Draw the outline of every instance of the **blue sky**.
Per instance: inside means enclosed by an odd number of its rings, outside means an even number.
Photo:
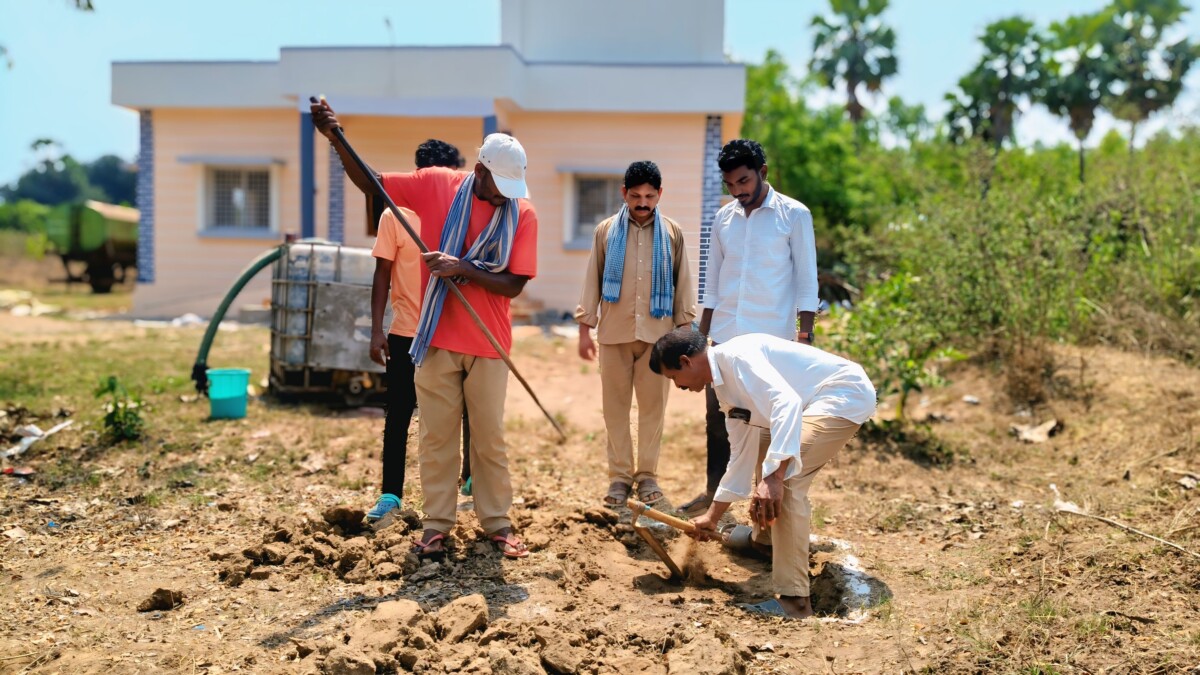
[[[499,0],[454,0],[436,3],[411,0],[357,0],[336,3],[307,0],[94,0],[95,13],[76,12],[70,0],[0,0],[0,43],[8,47],[14,66],[6,71],[0,63],[0,184],[8,183],[34,164],[29,145],[40,137],[58,139],[69,153],[86,162],[108,152],[132,159],[137,151],[136,114],[110,104],[110,63],[115,60],[272,60],[281,46],[495,44],[499,39]],[[939,116],[944,110],[942,97],[981,54],[976,38],[984,24],[1018,13],[1043,25],[1071,14],[1092,11],[1106,4],[1105,0],[892,0],[886,19],[897,31],[900,74],[886,84],[884,96],[897,94],[910,103],[921,102]],[[755,62],[771,47],[781,52],[797,73],[803,73],[811,48],[810,17],[828,7],[826,0],[726,0],[726,48],[738,61]],[[1021,142],[1069,140],[1065,124],[1036,108],[1022,119],[1017,131]],[[1153,122],[1150,128],[1200,121],[1200,66],[1188,77],[1188,90],[1172,112]],[[1200,35],[1200,10],[1188,13],[1184,30],[1195,39]],[[1113,123],[1102,120],[1090,141],[1095,142]]]

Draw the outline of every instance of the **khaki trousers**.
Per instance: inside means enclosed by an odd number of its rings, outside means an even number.
[[[780,595],[806,597],[810,596],[809,563],[809,545],[811,513],[808,491],[816,475],[853,437],[861,425],[842,418],[830,416],[803,417],[801,448],[802,471],[783,483],[784,489],[781,514],[771,528],[761,529],[755,524],[753,537],[756,542],[772,545],[772,584],[774,592]],[[761,480],[760,471],[770,444],[770,435],[768,430],[752,426],[743,421],[730,419],[728,425],[730,445],[750,450],[749,444],[758,443],[758,468],[755,473],[755,485]]]
[[[507,515],[513,501],[504,434],[504,408],[509,369],[502,360],[468,355],[431,347],[414,377],[419,414],[419,468],[424,500],[424,528],[448,533],[455,525],[460,461],[460,431],[464,402],[469,407],[470,457],[473,480],[474,507],[482,528],[487,534],[512,525]]]
[[[599,364],[602,387],[602,406],[608,441],[609,482],[618,481],[631,485],[644,479],[656,477],[663,428],[665,407],[670,388],[670,380],[654,373],[648,365],[653,344],[641,341],[609,345],[599,344]],[[636,469],[630,424],[632,396],[636,392],[638,407],[638,439]]]

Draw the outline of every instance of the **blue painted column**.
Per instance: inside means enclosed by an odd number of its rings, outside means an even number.
[[[498,129],[498,123],[496,115],[491,115],[483,117],[483,136],[485,137],[493,133],[496,133]]]
[[[149,284],[155,281],[154,192],[154,130],[151,110],[139,110],[139,152],[137,160],[138,173],[136,187],[136,197],[139,215],[137,254],[137,283],[142,284]]]
[[[708,258],[713,224],[716,212],[720,207],[722,191],[722,179],[717,162],[722,145],[722,115],[710,115],[706,117],[702,176],[701,215],[698,284],[698,303],[702,302],[706,283]],[[702,311],[702,307],[697,308]]]
[[[328,223],[328,238],[332,241],[345,244],[344,209],[344,186],[345,182],[344,167],[336,150],[330,144],[329,149]]]
[[[301,238],[310,238],[315,236],[315,209],[314,205],[315,191],[314,132],[311,113],[301,111],[300,116],[300,188]]]

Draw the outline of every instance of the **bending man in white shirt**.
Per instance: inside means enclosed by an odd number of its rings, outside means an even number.
[[[737,138],[723,147],[717,160],[724,183],[733,199],[715,214],[707,255],[707,274],[702,301],[703,310],[699,328],[717,345],[744,334],[763,333],[812,345],[814,316],[819,304],[813,216],[805,205],[774,190],[767,180],[766,154],[756,141]],[[725,419],[711,391],[706,397],[707,462],[705,491],[680,507],[681,511],[693,517],[707,510],[731,453]]]
[[[649,362],[652,370],[671,379],[678,388],[700,393],[709,384],[723,408],[729,410],[730,460],[707,512],[693,520],[700,539],[715,536],[717,522],[734,501],[751,498],[750,513],[755,525],[755,539],[759,544],[772,543],[772,583],[779,598],[744,607],[751,612],[801,619],[813,615],[809,594],[809,550],[810,506],[806,493],[817,473],[854,435],[861,425],[875,413],[876,391],[859,364],[812,347],[761,333],[738,336],[718,346],[708,347],[704,334],[682,327],[667,334],[656,343]]]

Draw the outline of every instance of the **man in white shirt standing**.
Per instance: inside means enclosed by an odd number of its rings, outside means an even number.
[[[672,380],[679,389],[714,392],[721,405],[730,408],[730,441],[733,455],[706,512],[692,521],[702,539],[715,536],[717,522],[733,502],[748,498],[757,536],[769,527],[772,544],[772,584],[779,598],[744,607],[753,613],[803,619],[813,614],[809,589],[809,550],[810,506],[807,493],[818,471],[852,438],[862,424],[875,413],[876,391],[860,365],[807,345],[764,334],[740,335],[718,346],[708,347],[704,334],[684,328],[674,330],[656,342],[649,361],[652,370]],[[769,428],[769,438],[759,431],[762,427]]]
[[[716,346],[744,333],[763,333],[812,345],[814,316],[818,308],[818,290],[815,239],[811,211],[800,202],[775,191],[766,180],[768,169],[763,149],[756,141],[739,139],[724,145],[717,159],[726,189],[736,199],[721,208],[714,219],[708,254],[700,329]],[[711,389],[706,395],[707,475],[705,491],[679,508],[690,517],[703,513],[710,504],[731,452],[724,416]]]

